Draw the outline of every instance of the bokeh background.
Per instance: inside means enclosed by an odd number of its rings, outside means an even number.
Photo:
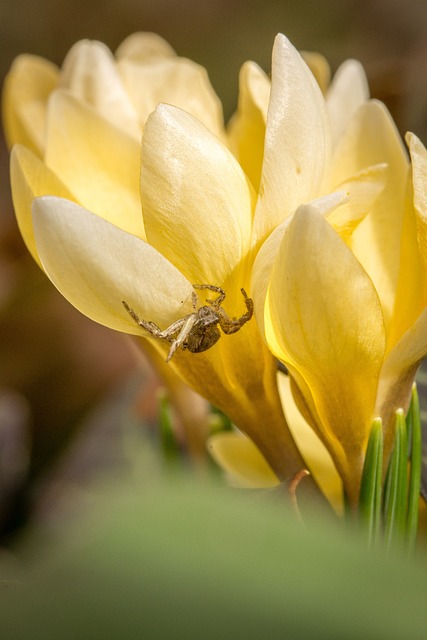
[[[66,483],[74,485],[85,481],[99,467],[123,465],[123,408],[134,402],[145,423],[154,423],[156,407],[149,401],[158,382],[145,363],[141,374],[127,339],[85,319],[60,297],[29,257],[19,235],[13,214],[8,181],[8,151],[0,134],[0,531],[4,536],[16,529],[32,513],[49,511]],[[345,58],[354,57],[364,63],[373,96],[386,102],[402,134],[409,128],[427,142],[427,5],[426,0],[67,0],[0,0],[0,82],[17,54],[27,52],[46,57],[60,65],[68,49],[80,38],[103,40],[113,51],[127,35],[137,30],[154,31],[166,38],[179,55],[190,57],[207,68],[212,82],[223,103],[226,120],[236,107],[239,67],[250,58],[269,71],[272,43],[277,32],[284,32],[299,49],[320,51],[329,59],[333,71]]]

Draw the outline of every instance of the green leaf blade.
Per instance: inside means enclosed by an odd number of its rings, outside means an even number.
[[[407,435],[406,424],[403,409],[396,410],[395,437],[395,445],[391,456],[386,480],[385,517],[385,541],[387,550],[389,551],[402,544],[404,539],[406,530],[407,507]]]
[[[369,546],[374,545],[378,541],[381,531],[381,506],[382,484],[383,444],[382,422],[380,417],[372,421],[371,430],[366,453],[362,477],[359,502],[359,515],[363,526],[367,532]]]
[[[406,526],[407,532],[407,546],[409,551],[413,551],[416,539],[418,524],[419,500],[421,484],[422,458],[422,436],[419,399],[415,382],[412,389],[412,397],[407,419],[411,425],[410,436],[410,472],[409,479],[407,520]]]

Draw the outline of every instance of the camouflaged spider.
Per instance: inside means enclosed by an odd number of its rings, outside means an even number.
[[[217,325],[219,325],[225,334],[232,334],[238,331],[253,316],[253,301],[247,295],[243,287],[241,290],[247,310],[240,318],[230,318],[221,305],[226,296],[225,291],[221,288],[213,285],[203,284],[198,285],[194,284],[194,289],[214,291],[220,295],[212,300],[206,299],[207,305],[197,308],[197,294],[192,291],[193,312],[176,321],[163,331],[153,322],[149,322],[139,318],[124,300],[122,303],[127,311],[136,323],[143,328],[153,337],[172,343],[165,362],[170,361],[176,350],[180,347],[184,350],[188,349],[191,353],[200,353],[212,347],[219,339],[221,334]]]

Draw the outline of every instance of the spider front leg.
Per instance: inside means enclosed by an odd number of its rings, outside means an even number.
[[[206,299],[206,302],[217,307],[219,307],[225,299],[226,295],[225,291],[220,287],[214,285],[204,284],[193,284],[193,288],[201,290],[209,290],[220,294],[216,299]]]
[[[150,336],[170,343],[171,345],[165,362],[169,362],[176,350],[180,347],[185,348],[185,343],[197,319],[197,314],[194,313],[176,321],[164,330],[162,330],[153,322],[149,322],[141,319],[129,305],[124,301],[121,302],[136,324],[148,332]],[[194,300],[194,307],[197,301]]]
[[[154,337],[159,338],[163,338],[162,331],[157,325],[153,322],[146,321],[140,318],[132,308],[130,308],[126,301],[122,301],[123,305],[129,314],[135,322],[138,325],[144,329]]]
[[[232,334],[236,332],[247,322],[252,318],[253,314],[253,303],[252,299],[248,297],[244,289],[242,287],[241,292],[244,298],[247,311],[239,318],[230,318],[223,308],[218,308],[218,312],[219,322],[221,328],[224,333],[228,335]]]
[[[156,323],[142,319],[135,312],[125,301],[121,301],[123,305],[136,324],[146,330],[152,337],[167,341],[172,342],[175,336],[179,334],[185,321],[185,319],[178,320],[162,331]]]

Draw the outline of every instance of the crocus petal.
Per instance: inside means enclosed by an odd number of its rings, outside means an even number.
[[[126,333],[146,335],[129,316],[122,304],[123,299],[143,319],[155,322],[163,328],[192,311],[191,298],[192,286],[170,263],[153,248],[142,240],[125,232],[74,203],[61,198],[47,196],[34,200],[33,209],[34,230],[38,252],[44,269],[53,283],[69,302],[90,318],[106,326]]]
[[[408,173],[408,186],[404,206],[404,216],[402,228],[399,275],[396,292],[395,305],[387,336],[387,353],[392,349],[411,326],[415,323],[427,304],[426,277],[425,264],[421,254],[417,228],[422,226],[419,215],[414,205],[414,191],[412,181],[412,172]]]
[[[427,150],[418,138],[414,134],[408,133],[407,140],[410,150],[413,172],[414,205],[416,216],[417,236],[420,254],[424,266],[424,270],[427,275]]]
[[[337,188],[349,194],[348,202],[344,205],[334,210],[327,217],[328,221],[345,241],[349,242],[352,234],[358,225],[366,216],[371,210],[378,197],[382,193],[387,180],[387,165],[381,164],[362,170],[345,182],[337,186]]]
[[[267,295],[272,271],[283,236],[290,222],[290,217],[285,222],[280,225],[274,230],[258,252],[252,271],[251,290],[253,293],[254,307],[254,311],[260,331],[264,336],[265,312],[265,303]],[[347,199],[346,193],[341,192],[329,194],[317,199],[308,204],[321,215],[326,215],[330,216],[339,206],[340,209]],[[341,224],[341,219],[337,216],[337,220]]]
[[[135,62],[146,62],[158,57],[172,57],[176,55],[172,47],[160,36],[154,33],[148,32],[135,32],[126,38],[118,47],[115,54],[117,59],[122,59],[126,58]]]
[[[63,184],[32,151],[21,145],[15,145],[12,150],[10,162],[12,199],[19,229],[27,247],[36,262],[41,266],[35,242],[31,207],[35,197],[54,194],[64,198],[73,199],[72,195]]]
[[[369,99],[369,87],[365,72],[361,63],[356,60],[349,59],[339,67],[328,90],[326,97],[326,105],[330,121],[333,143],[335,144],[361,105]]]
[[[393,308],[398,277],[400,248],[408,163],[407,156],[398,132],[388,111],[381,103],[370,101],[360,107],[335,150],[330,184],[336,185],[341,183],[365,167],[386,162],[388,166],[388,178],[383,192],[376,201],[370,213],[357,228],[352,236],[351,248],[371,278],[379,295],[382,305],[387,332]]]
[[[3,119],[6,138],[10,148],[16,143],[24,144],[36,153],[42,155],[44,147],[46,112],[47,100],[50,94],[57,85],[58,79],[58,70],[55,65],[37,56],[21,55],[14,61],[5,81],[3,89]]]
[[[316,81],[298,52],[284,36],[277,35],[273,51],[271,96],[268,112],[263,166],[259,198],[255,217],[256,241],[260,242],[301,204],[318,196],[324,173],[324,167],[329,163],[330,139],[329,125],[323,97]]]
[[[189,114],[172,106],[160,105],[147,121],[142,144],[141,185],[141,199],[145,226],[148,240],[194,283],[204,283],[222,285],[233,272],[239,268],[249,247],[252,211],[252,188],[234,157],[205,127]],[[240,285],[235,292],[237,305],[241,308]]]
[[[239,97],[238,110],[230,122],[228,131],[230,147],[257,192],[260,181],[264,150],[264,143],[268,105],[270,93],[270,80],[262,70],[254,62],[246,62],[241,69],[239,79]]]
[[[74,45],[67,54],[62,67],[59,86],[70,91],[74,97],[91,106],[103,117],[116,126],[120,126],[125,132],[139,140],[140,136],[140,129],[135,112],[119,76],[114,58],[111,52],[102,42],[83,40]]]
[[[308,206],[298,209],[285,234],[272,272],[268,300],[271,322],[266,324],[266,337],[270,344],[270,333],[281,350],[276,355],[299,371],[311,391],[323,430],[323,437],[345,481],[347,490],[355,499],[363,458],[363,452],[374,407],[379,373],[384,354],[385,338],[381,306],[371,281],[350,250],[325,220]]]
[[[218,137],[224,137],[224,126],[221,102],[210,84],[207,72],[205,68],[187,59],[174,57],[153,59],[147,64],[136,63],[132,60],[125,59],[118,61],[118,69],[123,83],[131,100],[138,117],[141,129],[143,127],[149,115],[159,103],[165,103],[172,104],[186,110],[197,118]]]
[[[407,408],[410,397],[412,382],[421,360],[427,356],[427,303],[426,278],[427,256],[427,151],[415,135],[409,133],[407,137],[412,159],[413,188],[408,190],[408,196],[414,199],[407,203],[402,234],[402,250],[400,256],[401,265],[396,302],[396,307],[388,343],[389,352],[384,363],[378,397],[378,409],[384,417],[387,427],[389,427],[395,410],[400,407]],[[390,448],[392,438],[389,431],[386,443]]]
[[[226,473],[229,479],[230,484],[234,486],[246,488],[269,488],[279,485],[279,480],[272,470],[259,450],[251,440],[241,434],[229,432],[215,434],[209,438],[207,446],[212,456],[217,463]]]
[[[291,390],[291,381],[288,375],[278,374],[279,389],[287,421],[297,445],[303,456],[309,469],[323,493],[337,512],[342,514],[343,508],[343,491],[342,482],[329,453],[324,445],[307,422],[303,418],[296,405]]]
[[[90,210],[127,231],[143,238],[144,233],[139,196],[139,143],[109,123],[89,107],[85,106],[64,91],[56,91],[51,98],[49,106],[49,114],[45,160],[48,166],[73,193],[80,203]]]
[[[305,51],[300,51],[301,55],[315,78],[321,90],[323,95],[325,95],[330,84],[331,73],[329,64],[325,57],[317,52]]]
[[[406,411],[409,405],[412,385],[418,368],[421,362],[427,356],[427,309],[425,309],[414,323],[400,339],[387,355],[381,373],[376,406],[376,413],[382,417],[385,427],[385,453],[389,454],[393,441],[394,433],[392,428],[394,421],[394,413],[398,408],[402,408]]]

